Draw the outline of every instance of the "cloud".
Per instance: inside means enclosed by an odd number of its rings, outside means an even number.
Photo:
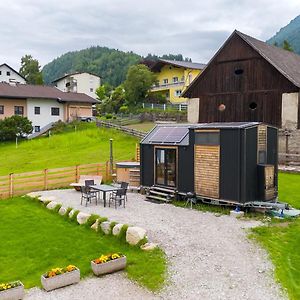
[[[0,50],[0,62],[6,62],[18,70],[21,57],[25,54],[32,54],[43,65],[60,55],[68,51],[83,49],[92,45],[106,46],[126,51],[133,51],[142,55],[150,53],[160,54],[171,53],[177,54],[181,53],[185,56],[191,57],[194,61],[207,62],[235,28],[263,40],[267,39],[296,16],[295,12],[300,11],[300,4],[298,0],[281,1],[271,0],[242,0],[238,1],[226,0],[202,1],[192,0],[185,2],[181,0],[150,1],[146,0],[91,0],[87,1],[79,0],[51,0],[47,1],[31,0],[1,0],[0,5],[1,16],[0,21],[0,30],[2,40]]]

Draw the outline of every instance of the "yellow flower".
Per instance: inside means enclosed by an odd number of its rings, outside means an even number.
[[[112,254],[111,258],[114,259],[120,258],[120,255],[116,253],[114,254]]]

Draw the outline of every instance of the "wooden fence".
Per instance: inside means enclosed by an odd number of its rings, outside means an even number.
[[[102,175],[104,181],[111,179],[109,165],[108,161],[105,163],[89,164],[73,166],[69,167],[52,169],[45,169],[41,171],[28,172],[24,173],[14,174],[13,173],[5,176],[0,176],[0,199],[2,199],[18,195],[22,195],[34,191],[68,187],[70,183],[78,181],[80,175]]]
[[[96,123],[97,126],[100,127],[113,128],[115,129],[136,137],[143,138],[144,138],[147,133],[145,132],[140,131],[135,129],[129,128],[128,127],[115,124],[108,122],[103,121],[101,120],[97,120]]]

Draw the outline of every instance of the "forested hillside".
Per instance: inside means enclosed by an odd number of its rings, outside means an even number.
[[[92,47],[78,51],[74,51],[66,53],[44,66],[43,70],[42,70],[44,82],[49,85],[54,80],[68,73],[77,72],[90,72],[98,75],[102,77],[102,81],[110,84],[114,86],[117,86],[125,80],[127,71],[130,66],[135,64],[142,60],[143,57],[132,52],[125,52],[105,47],[95,46],[97,47]],[[180,54],[175,55],[171,54],[165,55],[160,58],[175,60],[182,60],[191,61],[191,58],[185,58]],[[157,55],[152,54],[148,54],[147,59],[155,60],[159,58]]]
[[[276,44],[281,48],[285,39],[290,45],[295,53],[300,54],[300,15],[294,19],[287,25],[279,30],[273,37],[266,41],[268,43],[272,45]]]
[[[97,46],[82,50],[69,52],[55,59],[51,62],[44,66],[42,71],[43,73],[44,82],[48,84],[57,78],[64,75],[64,74],[79,71],[79,72],[84,71],[96,74],[102,77],[104,81],[116,86],[124,81],[129,66],[136,64],[142,57],[132,52],[123,52],[118,50]]]

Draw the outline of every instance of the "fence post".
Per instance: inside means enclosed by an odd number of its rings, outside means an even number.
[[[145,103],[142,103],[142,107],[144,110],[145,106]]]
[[[76,182],[80,181],[79,180],[80,172],[79,165],[76,165],[75,174]]]
[[[151,107],[152,110],[154,108],[154,104],[152,102]]]
[[[47,190],[48,188],[48,169],[44,169],[44,190]]]
[[[163,109],[165,112],[166,108],[166,104],[163,104]]]
[[[180,103],[179,105],[179,111],[183,110],[182,109],[182,107]]]
[[[13,187],[13,173],[10,173],[9,176],[9,197],[13,197],[14,190]]]

